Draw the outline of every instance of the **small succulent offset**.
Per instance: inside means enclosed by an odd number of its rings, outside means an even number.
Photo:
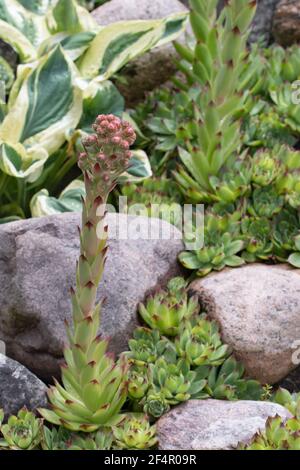
[[[202,375],[207,378],[207,385],[205,390],[210,397],[217,399],[222,399],[233,400],[242,399],[251,400],[261,400],[263,393],[263,388],[259,382],[255,380],[247,379],[245,376],[245,371],[243,365],[235,360],[234,356],[229,356],[221,366],[212,368],[208,371],[206,366],[200,366],[198,371],[199,375],[202,368]]]
[[[157,444],[156,431],[155,425],[150,426],[147,416],[139,414],[135,414],[127,414],[123,420],[119,425],[113,426],[112,430],[113,432],[115,444],[117,449],[125,449],[140,450],[151,449]]]
[[[186,287],[186,282],[181,276],[170,280],[166,288],[167,289],[161,289],[152,295],[147,297],[145,304],[139,303],[139,312],[144,321],[153,329],[158,329],[162,335],[171,336],[177,336],[181,322],[185,319],[189,319],[190,317],[199,313],[199,303],[197,298],[195,297],[188,298]]]
[[[128,363],[123,355],[116,363],[112,355],[106,352],[108,343],[107,339],[98,336],[101,304],[95,305],[97,288],[103,272],[107,249],[107,227],[104,220],[107,197],[117,183],[117,179],[128,167],[131,155],[129,148],[135,139],[135,134],[130,124],[119,119],[113,115],[99,115],[93,126],[95,133],[82,140],[85,151],[79,155],[79,166],[83,172],[86,190],[86,196],[83,202],[82,223],[80,234],[80,256],[77,264],[76,289],[71,289],[71,296],[73,311],[73,328],[66,324],[69,343],[64,352],[65,364],[62,368],[62,386],[58,382],[47,392],[52,410],[40,409],[41,415],[53,424],[61,425],[73,431],[91,432],[118,419],[118,414],[127,397],[127,381]]]
[[[236,222],[235,218],[229,215],[221,216],[207,213],[205,219],[204,224],[204,245],[202,249],[191,251],[185,251],[179,254],[179,261],[188,269],[196,270],[197,276],[202,277],[214,270],[221,271],[225,266],[236,267],[242,265],[244,261],[238,254],[244,248],[244,242],[240,234],[239,223]]]
[[[276,416],[267,418],[265,429],[256,433],[249,443],[241,443],[238,447],[239,450],[300,450],[300,421],[296,418],[285,420],[276,414]]]
[[[153,363],[167,351],[172,345],[168,339],[161,337],[159,330],[153,330],[146,328],[140,327],[135,330],[133,334],[133,338],[129,340],[129,348],[130,350],[127,354],[131,362],[139,366],[143,366],[146,364]]]
[[[199,317],[195,317],[189,321],[184,322],[181,327],[179,334],[175,341],[176,349],[179,357],[184,358],[190,365],[195,366],[205,365],[216,366],[222,364],[230,352],[228,346],[223,344],[221,338],[219,331],[219,328],[216,322],[208,320],[206,315],[202,313]]]
[[[21,450],[32,450],[38,448],[42,439],[43,421],[41,418],[37,418],[33,413],[29,411],[24,407],[20,410],[16,416],[13,415],[8,418],[7,424],[2,424],[3,418],[3,411],[0,409],[0,430],[4,438],[0,440],[0,449]]]

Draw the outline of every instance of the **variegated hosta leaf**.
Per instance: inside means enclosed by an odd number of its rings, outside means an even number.
[[[82,112],[82,92],[76,83],[77,71],[72,62],[66,55],[59,45],[58,47],[39,60],[31,70],[26,70],[22,78],[19,92],[11,91],[16,95],[7,115],[0,126],[0,141],[12,144],[20,142],[29,150],[36,151],[41,148],[46,151],[49,155],[55,152],[65,141],[71,129],[75,129],[80,119]]]
[[[46,18],[47,26],[52,35],[61,32],[65,32],[73,34],[85,31],[90,31],[97,30],[98,26],[94,19],[86,9],[82,7],[74,0],[58,0],[54,7],[47,13]]]
[[[112,82],[108,81],[103,82],[99,82],[95,79],[88,84],[84,91],[83,110],[82,116],[78,126],[82,130],[87,133],[91,132],[91,126],[98,114],[113,114],[121,117],[124,109],[124,99]]]
[[[49,7],[50,7],[55,4],[57,0],[18,0],[21,5],[22,5],[28,10],[34,13],[42,15],[45,14]]]
[[[0,39],[7,43],[11,45],[13,49],[17,52],[20,58],[21,62],[25,62],[36,59],[36,49],[27,38],[26,36],[17,29],[11,25],[0,19]]]
[[[133,150],[132,153],[133,155],[130,161],[131,161],[130,167],[119,179],[120,184],[128,182],[139,182],[152,176],[152,172],[150,163],[147,154],[142,150]]]
[[[107,79],[123,66],[130,60],[156,46],[168,40],[176,38],[184,29],[187,16],[185,14],[181,14],[160,20],[130,21],[123,21],[111,24],[105,27],[100,30],[79,62],[79,68],[82,75],[86,78],[92,78],[99,75],[99,79],[103,80]],[[172,34],[168,31],[168,22],[170,19],[172,26]],[[181,25],[181,29],[178,28],[178,23],[175,29],[176,16]]]
[[[0,19],[4,21],[12,26],[18,30],[28,39],[31,44],[35,46],[39,45],[42,40],[49,36],[49,32],[46,26],[45,18],[30,11],[23,7],[21,3],[16,0],[0,0]]]
[[[59,44],[61,45],[70,58],[74,61],[78,59],[86,50],[89,46],[90,42],[95,38],[96,33],[90,31],[86,31],[70,35],[65,33],[59,33],[52,36],[45,40],[41,45],[38,51],[38,55],[41,56],[48,52]]]
[[[22,144],[11,144],[0,142],[0,168],[4,173],[17,178],[24,178],[29,182],[33,182],[40,176],[45,162],[48,157],[47,152],[42,148],[34,150],[26,150]]]
[[[172,15],[164,19],[164,32],[162,37],[156,45],[158,47],[169,42],[173,41],[185,30],[188,20],[188,16],[186,12],[181,13]]]
[[[43,189],[33,196],[30,203],[30,208],[32,217],[37,217],[50,215],[58,213],[69,212],[80,212],[82,209],[82,199],[85,195],[85,187],[83,182],[79,180],[75,180],[69,184],[61,194],[59,198],[51,197],[46,189]]]

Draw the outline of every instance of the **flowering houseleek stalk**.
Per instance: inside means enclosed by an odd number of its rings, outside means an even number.
[[[186,197],[190,200],[196,202],[212,202],[215,198],[214,177],[218,176],[227,169],[231,169],[239,155],[242,143],[242,137],[240,127],[240,113],[245,103],[245,94],[241,88],[242,78],[247,54],[246,43],[250,30],[250,25],[256,10],[256,0],[235,0],[227,1],[224,8],[218,18],[217,9],[218,0],[190,0],[192,10],[190,16],[191,23],[196,40],[194,51],[178,49],[184,59],[191,62],[193,76],[200,87],[201,91],[199,98],[195,100],[193,122],[196,129],[196,139],[191,139],[187,128],[184,137],[184,146],[179,151],[179,155],[183,164],[174,175]],[[224,181],[221,185],[221,190],[225,193],[228,182]],[[239,195],[235,188],[233,193]],[[245,182],[240,182],[243,187]]]
[[[83,172],[86,190],[86,196],[83,202],[82,223],[80,234],[80,257],[77,265],[76,288],[71,290],[73,313],[73,328],[67,325],[69,344],[64,352],[65,364],[62,368],[62,378],[63,386],[56,381],[54,386],[50,388],[48,395],[52,410],[40,409],[42,416],[52,423],[61,425],[73,431],[93,432],[103,425],[108,425],[115,421],[127,395],[127,362],[123,356],[117,363],[106,351],[108,341],[98,336],[101,304],[96,305],[96,293],[104,267],[106,255],[107,227],[104,222],[106,198],[116,185],[118,177],[127,169],[131,155],[129,148],[135,139],[135,134],[129,123],[124,122],[112,115],[99,115],[93,125],[95,133],[82,140],[85,151],[79,155],[79,166]]]
[[[158,329],[161,334],[168,336],[176,336],[180,325],[181,321],[199,313],[199,304],[196,297],[187,298],[186,283],[183,278],[178,277],[172,279],[168,284],[166,289],[162,289],[147,298],[145,304],[139,304],[139,312],[145,322],[153,329]]]

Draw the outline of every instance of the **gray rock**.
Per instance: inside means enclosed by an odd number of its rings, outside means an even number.
[[[235,269],[229,269],[195,281],[191,286],[191,290],[199,294],[201,304],[208,315],[218,321],[221,327],[223,340],[232,347],[236,357],[243,363],[249,376],[257,379],[264,383],[275,383],[282,379],[299,364],[300,324],[300,271],[284,265],[274,266],[269,266],[261,264],[254,264]]]
[[[77,228],[80,223],[80,214],[69,213],[7,224],[0,226],[0,340],[5,341],[8,355],[25,365],[40,377],[47,379],[52,375],[58,375],[58,363],[61,358],[65,337],[64,318],[71,319],[71,309],[69,291],[70,286],[74,285],[76,259],[79,253],[79,240]],[[108,223],[110,230],[109,253],[103,280],[98,293],[100,298],[107,298],[102,310],[101,331],[106,335],[111,336],[111,349],[117,353],[127,349],[127,342],[138,322],[136,311],[137,303],[142,300],[148,290],[164,283],[171,277],[179,273],[177,258],[178,252],[182,250],[182,242],[179,231],[167,223],[145,217],[136,218],[122,214],[109,214]],[[118,224],[123,230],[128,222],[130,239],[121,240],[112,239],[112,233]],[[149,227],[160,232],[166,238],[170,232],[171,239],[142,240]],[[141,233],[134,231],[134,220],[136,226],[140,225]]]
[[[46,385],[42,382],[32,373],[22,365],[0,353],[0,408],[3,408],[6,416],[17,413],[24,405],[30,410],[32,410],[38,407],[43,407],[47,405],[46,392]]]
[[[300,40],[300,4],[299,0],[281,0],[278,5],[274,16],[273,25],[273,35],[277,42],[284,46],[288,46],[294,43],[298,43]]]
[[[126,85],[122,84],[118,81],[117,85],[126,100],[127,106],[131,106],[144,98],[145,93],[166,82],[177,70],[173,60],[177,57],[176,52],[171,43],[166,45],[156,48],[132,61],[122,70],[121,74],[127,81]],[[136,20],[159,19],[175,13],[186,11],[186,7],[178,0],[170,0],[166,1],[156,0],[111,0],[93,11],[93,16],[100,25],[106,25],[115,22],[125,20]]]
[[[291,415],[285,408],[279,405],[267,402],[245,401],[228,401],[209,399],[207,400],[191,400],[173,409],[159,420],[157,424],[157,433],[159,444],[159,448],[163,450],[228,450],[236,448],[239,442],[248,442],[257,431],[264,429],[266,421],[268,417],[278,415],[287,420]]]

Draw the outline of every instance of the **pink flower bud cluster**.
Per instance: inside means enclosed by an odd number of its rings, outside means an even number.
[[[127,121],[123,121],[110,113],[109,115],[99,115],[92,126],[95,133],[87,137],[82,141],[85,151],[80,154],[78,163],[80,168],[84,171],[88,171],[92,175],[99,178],[108,183],[121,173],[127,169],[131,155],[130,146],[134,143],[136,136],[132,126]]]

